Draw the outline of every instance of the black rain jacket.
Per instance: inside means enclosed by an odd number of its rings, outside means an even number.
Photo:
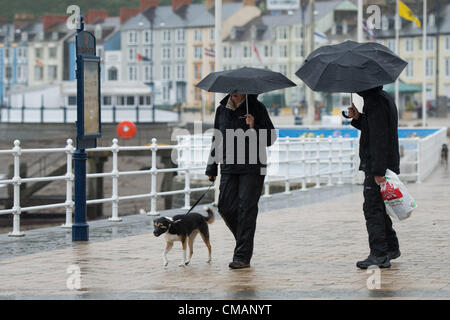
[[[209,176],[217,176],[217,167],[219,162],[221,165],[221,173],[232,174],[265,174],[265,170],[267,162],[266,147],[270,146],[276,141],[277,137],[275,130],[266,108],[261,102],[257,100],[257,95],[252,95],[248,94],[248,104],[249,112],[255,119],[254,132],[257,142],[248,137],[245,137],[245,154],[238,154],[238,140],[235,136],[234,139],[234,154],[233,150],[227,150],[227,147],[231,142],[227,144],[227,137],[226,130],[229,129],[237,130],[242,129],[244,133],[251,135],[250,129],[246,122],[245,116],[246,112],[246,100],[233,110],[226,107],[230,95],[228,95],[221,101],[219,106],[216,110],[214,128],[221,132],[221,143],[219,146],[219,138],[213,135],[213,142],[205,174]],[[222,157],[215,158],[216,152],[215,141],[217,141],[218,148],[222,148]],[[266,129],[264,135],[259,129]],[[260,150],[260,146],[265,145],[264,150]],[[263,142],[264,137],[268,140]],[[243,150],[240,146],[239,150]]]
[[[400,173],[399,163],[400,159],[398,137],[398,113],[397,108],[392,98],[389,94],[382,90],[382,86],[359,92],[357,93],[364,98],[364,105],[363,110],[358,120],[353,119],[350,124],[361,131],[359,156],[361,161],[359,169],[372,176],[385,176],[386,168],[398,174]]]

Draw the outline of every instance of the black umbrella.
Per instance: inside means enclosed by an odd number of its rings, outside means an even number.
[[[245,68],[215,72],[211,73],[199,82],[196,87],[212,92],[228,93],[233,94],[259,94],[275,90],[296,86],[296,84],[280,73],[264,69],[243,67]],[[248,99],[247,101],[247,114],[248,112]]]
[[[375,42],[360,43],[349,40],[336,45],[330,45],[321,47],[315,50],[307,57],[302,66],[295,74],[301,79],[314,91],[329,92],[345,92],[350,93],[362,91],[382,85],[394,82],[406,66],[407,62],[400,58],[387,47]]]

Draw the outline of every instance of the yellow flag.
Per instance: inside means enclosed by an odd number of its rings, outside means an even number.
[[[411,21],[415,21],[415,22],[419,28],[421,27],[421,23],[419,19],[415,16],[409,7],[400,0],[398,0],[399,2],[399,16],[400,16],[405,19]]]

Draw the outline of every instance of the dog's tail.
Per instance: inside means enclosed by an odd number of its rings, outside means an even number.
[[[205,206],[204,208],[208,215],[205,219],[208,224],[212,224],[215,220],[215,216],[213,210],[208,207]]]

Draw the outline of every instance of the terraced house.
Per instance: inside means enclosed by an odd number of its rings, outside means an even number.
[[[141,0],[140,9],[131,9],[122,8],[121,13],[121,22],[122,80],[136,82],[145,82],[153,94],[155,105],[171,105],[180,103],[187,105],[201,105],[201,95],[194,87],[200,78],[204,76],[214,69],[214,0],[209,0],[204,4],[192,4],[190,0],[173,0],[171,5],[160,6],[158,1]],[[249,10],[246,2],[230,2],[224,1],[223,7],[224,33],[232,27],[226,27],[230,23],[245,23],[261,13],[253,4]]]

